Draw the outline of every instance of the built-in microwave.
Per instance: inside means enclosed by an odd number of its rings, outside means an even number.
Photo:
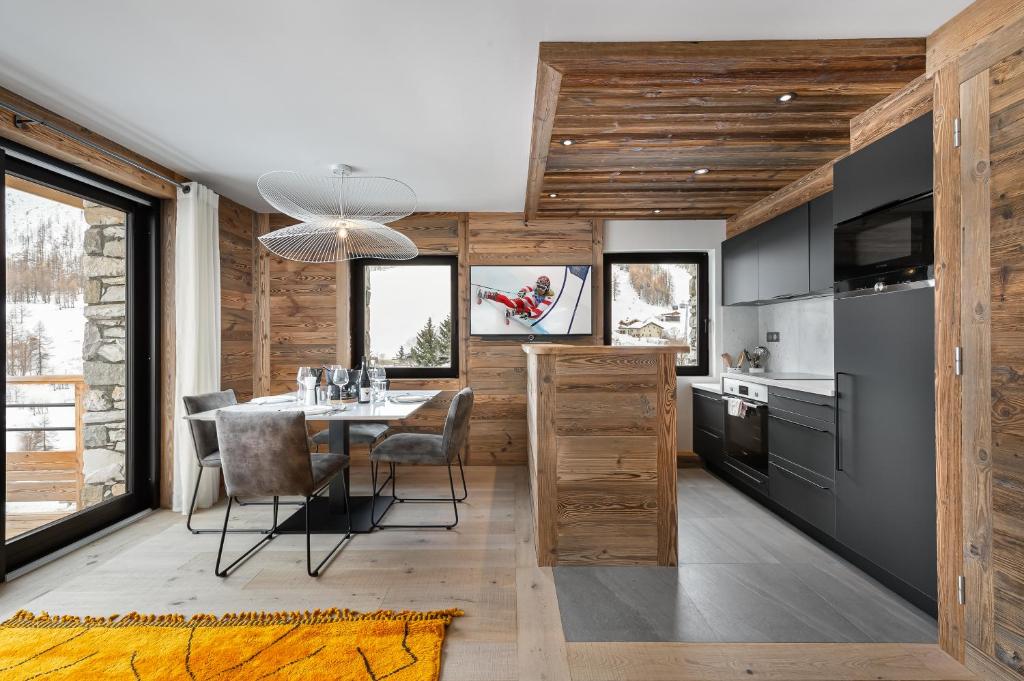
[[[837,225],[834,234],[834,260],[836,292],[848,291],[930,279],[933,272],[933,197],[929,194],[880,209]]]

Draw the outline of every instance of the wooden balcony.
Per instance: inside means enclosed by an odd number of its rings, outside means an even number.
[[[43,376],[7,377],[7,385],[71,385],[74,390],[74,402],[58,402],[6,403],[7,409],[36,407],[63,408],[74,407],[74,425],[32,428],[9,428],[7,432],[42,431],[53,432],[74,431],[74,449],[30,451],[6,451],[6,504],[28,502],[64,502],[68,509],[54,512],[11,512],[9,505],[6,517],[6,539],[11,538],[74,513],[82,508],[84,433],[83,427],[85,383],[82,375],[51,375]]]

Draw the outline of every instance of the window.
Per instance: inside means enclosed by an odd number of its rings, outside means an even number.
[[[390,378],[458,377],[457,258],[445,256],[421,256],[408,261],[358,260],[353,263],[352,311],[353,315],[353,365],[358,364],[362,356],[373,356],[386,369]]]
[[[4,279],[5,397],[4,421],[6,462],[0,473],[6,491],[0,547],[0,572],[23,565],[152,505],[156,498],[154,453],[159,451],[155,351],[158,331],[156,297],[159,254],[155,240],[156,212],[152,201],[128,189],[0,139],[0,226],[3,230]]]
[[[707,375],[709,371],[708,324],[709,315],[708,258],[706,253],[687,252],[683,253],[628,253],[605,254],[604,305],[605,341],[611,345],[663,345],[671,343],[686,343],[691,351],[677,355],[677,375]]]

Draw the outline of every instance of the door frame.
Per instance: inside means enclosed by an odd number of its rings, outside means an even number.
[[[127,485],[126,493],[26,534],[10,544],[6,543],[5,504],[0,504],[0,580],[9,572],[41,558],[143,510],[155,508],[158,501],[160,434],[159,370],[160,306],[160,242],[158,230],[159,201],[113,182],[10,141],[0,138],[0,194],[5,194],[7,173],[124,211],[126,215],[126,314],[126,403],[131,405],[127,411],[125,473]],[[6,468],[0,465],[0,489],[6,489]],[[6,356],[1,356],[4,390],[6,395]],[[0,262],[6,262],[5,243],[0,238]],[[0,202],[0,229],[5,225],[4,202]],[[6,433],[6,410],[1,410],[0,423]],[[6,277],[0,283],[0,294],[6,299]],[[5,331],[5,317],[0,323]]]

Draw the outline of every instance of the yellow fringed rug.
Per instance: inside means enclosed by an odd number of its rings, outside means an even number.
[[[463,611],[405,612],[382,611],[367,613],[335,609],[302,613],[242,613],[221,616],[141,615],[135,613],[105,618],[41,615],[21,611],[0,626],[0,679],[43,679],[47,681],[93,679],[226,681],[343,679],[357,681],[436,681],[439,675],[441,650],[447,625]]]

